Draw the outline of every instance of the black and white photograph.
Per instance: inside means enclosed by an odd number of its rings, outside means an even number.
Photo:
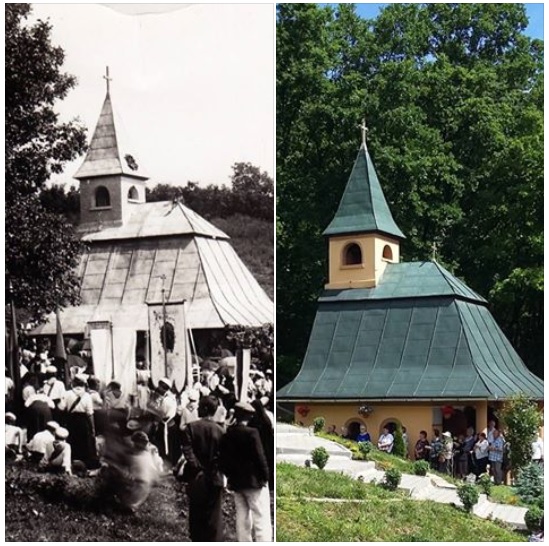
[[[11,542],[156,542],[272,542],[274,498],[274,256],[275,6],[271,4],[52,4],[6,4],[5,9],[5,299],[6,364],[5,539]]]

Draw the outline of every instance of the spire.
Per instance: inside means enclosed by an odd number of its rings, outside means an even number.
[[[367,148],[366,140],[367,130],[365,119],[359,127],[362,132],[362,143],[337,211],[333,219],[323,234],[329,236],[353,233],[378,232],[395,237],[404,239],[404,235],[396,224],[393,218],[377,176],[376,172]]]
[[[84,161],[73,178],[79,179],[122,174],[141,179],[147,179],[133,154],[121,145],[119,135],[116,128],[110,93],[110,83],[112,79],[109,74],[109,68],[106,66],[106,73],[103,77],[106,81],[106,95],[99,118]]]

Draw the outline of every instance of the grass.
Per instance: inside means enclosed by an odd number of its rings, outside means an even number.
[[[514,488],[509,486],[503,485],[493,486],[491,488],[489,497],[492,502],[520,506],[529,507],[532,506],[522,501]]]
[[[378,486],[358,482],[341,474],[313,469],[306,469],[287,464],[278,464],[277,469],[277,540],[281,542],[306,542],[377,541],[392,542],[438,541],[489,542],[526,541],[526,536],[502,527],[501,523],[482,520],[451,506],[425,501],[414,501],[405,497],[402,492],[392,493]],[[364,503],[326,502],[316,502],[303,498],[361,499]]]

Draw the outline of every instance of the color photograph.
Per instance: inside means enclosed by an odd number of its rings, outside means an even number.
[[[278,542],[470,542],[543,541],[543,4],[283,4],[277,5],[277,164],[276,319],[277,323],[276,534]]]
[[[6,4],[5,9],[6,83],[5,291],[6,305],[6,492],[5,541],[97,542],[272,541],[274,500],[274,91],[275,9],[273,4]]]

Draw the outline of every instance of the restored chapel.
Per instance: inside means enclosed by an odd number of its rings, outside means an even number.
[[[421,431],[436,427],[458,434],[471,425],[478,431],[485,428],[488,420],[506,398],[521,392],[539,401],[543,400],[543,381],[528,370],[493,318],[485,300],[435,261],[405,262],[400,259],[400,242],[404,237],[390,211],[364,140],[359,151],[336,214],[324,233],[328,240],[329,256],[328,281],[318,301],[318,309],[301,369],[293,381],[278,391],[276,401],[294,404],[295,422],[311,425],[315,417],[324,417],[327,425],[346,426],[352,438],[363,423],[375,439],[385,426],[405,425],[412,446]]]

